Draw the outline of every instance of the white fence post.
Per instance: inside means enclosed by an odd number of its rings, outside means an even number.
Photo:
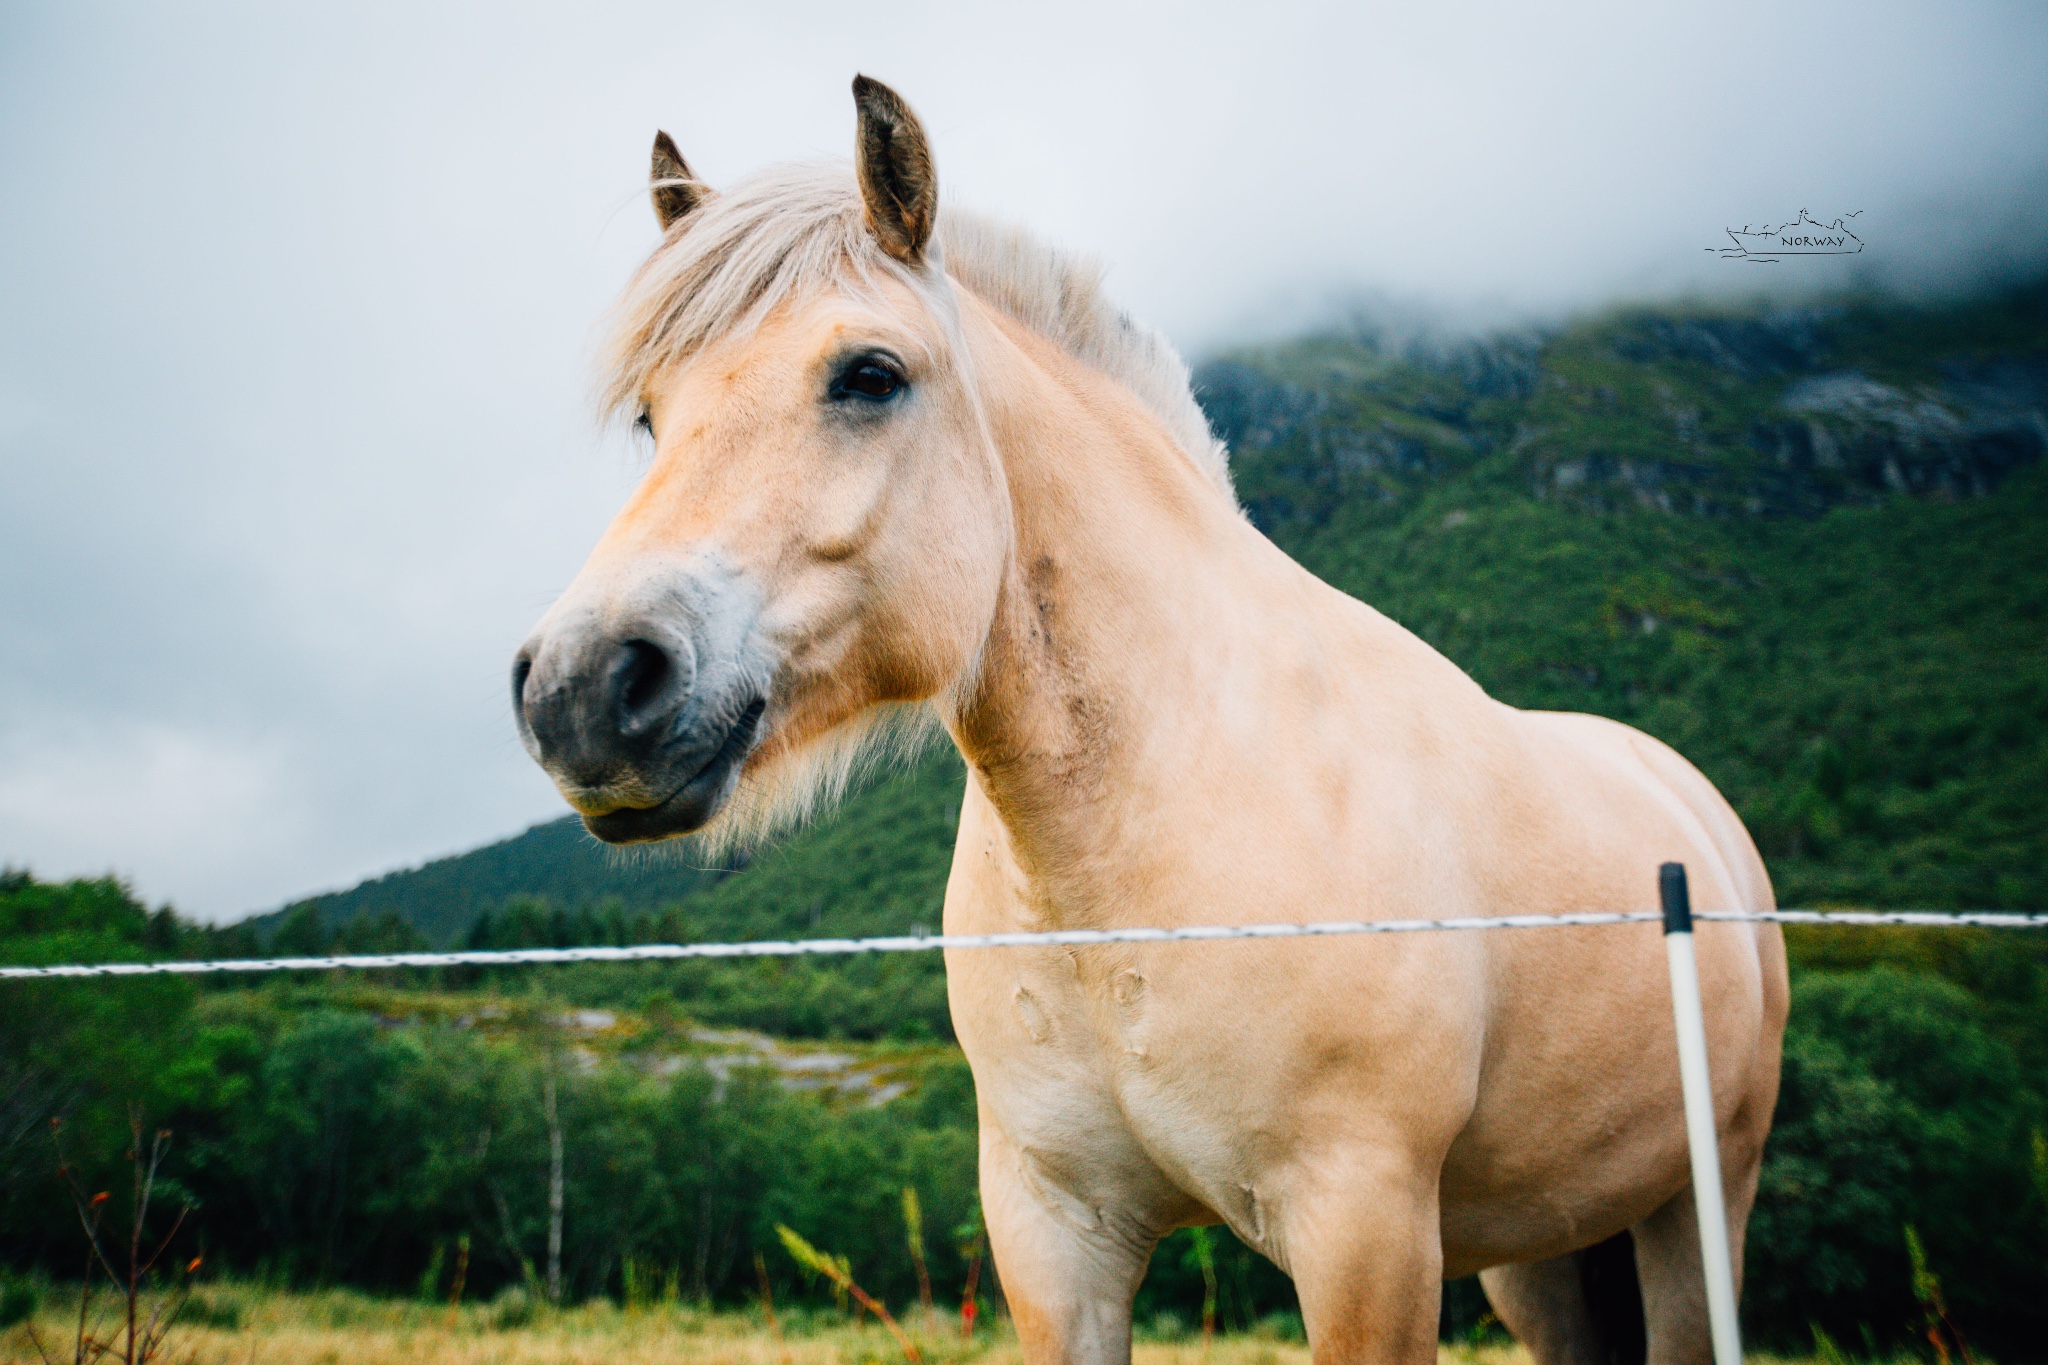
[[[1683,863],[1664,863],[1660,869],[1660,887],[1689,1150],[1715,1365],[1743,1365],[1726,1215],[1689,895]]]

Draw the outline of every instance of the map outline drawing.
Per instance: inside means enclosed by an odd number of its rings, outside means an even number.
[[[1837,216],[1831,223],[1817,221],[1806,208],[1801,208],[1796,218],[1782,224],[1725,229],[1733,246],[1704,248],[1723,259],[1744,261],[1756,264],[1776,264],[1788,257],[1834,256],[1859,254],[1866,244],[1848,227],[1848,221],[1861,216],[1862,210]]]

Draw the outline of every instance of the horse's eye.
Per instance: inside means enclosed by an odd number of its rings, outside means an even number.
[[[647,410],[643,409],[636,418],[634,424],[636,429],[647,434],[651,439],[653,435],[651,413]]]
[[[832,385],[832,398],[855,397],[870,400],[887,400],[905,386],[904,377],[890,364],[879,357],[867,356],[856,360],[842,371]]]

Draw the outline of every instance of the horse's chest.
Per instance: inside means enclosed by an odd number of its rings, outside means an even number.
[[[1079,963],[1061,953],[1048,961],[1014,962],[977,1001],[955,1000],[955,1014],[976,1073],[983,1104],[1011,1139],[1061,1170],[1116,1170],[1129,1180],[1141,1167],[1148,1177],[1139,1184],[1184,1190],[1203,1185],[1231,1163],[1238,1148],[1221,1098],[1229,1093],[1228,1078],[1212,1074],[1214,1058],[1189,1046],[1183,1003],[1166,996],[1140,961],[1116,960]]]

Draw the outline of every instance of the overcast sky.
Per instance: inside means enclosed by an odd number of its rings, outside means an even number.
[[[714,184],[788,157],[851,152],[850,77],[859,69],[895,84],[927,121],[948,199],[1009,215],[1107,260],[1115,293],[1194,353],[1315,324],[1363,297],[1491,319],[1542,317],[1615,299],[1760,288],[1766,272],[1709,257],[1725,226],[1859,210],[1868,268],[1913,289],[1954,289],[2048,242],[2048,11],[2037,4],[1550,6],[729,4],[99,6],[70,1],[0,6],[0,860],[50,876],[119,872],[149,900],[224,919],[506,834],[564,809],[513,739],[504,680],[512,652],[628,491],[635,461],[589,417],[591,325],[656,234],[641,188],[652,131],[665,126]],[[1781,289],[1843,283],[1841,264],[1808,262],[1768,277]]]

